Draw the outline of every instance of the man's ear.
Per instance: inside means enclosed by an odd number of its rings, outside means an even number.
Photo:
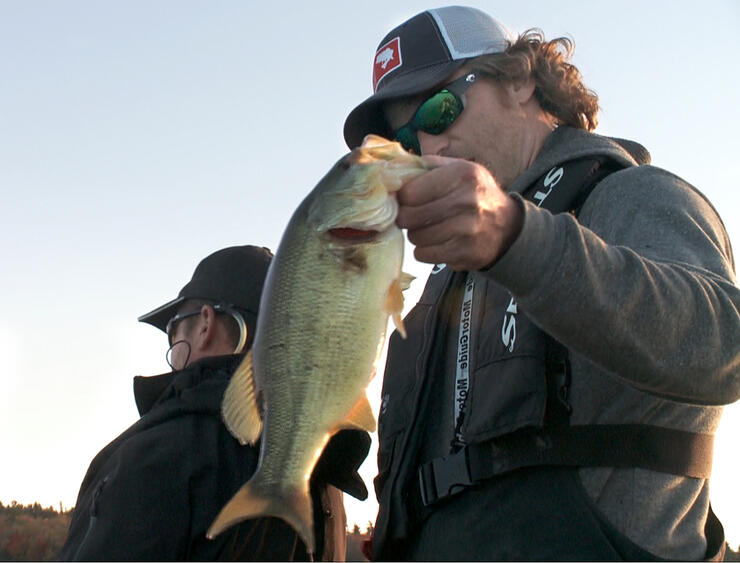
[[[514,82],[510,84],[510,91],[515,100],[521,104],[525,104],[534,96],[534,92],[536,87],[536,83],[533,77],[530,76],[526,79]]]
[[[200,312],[200,321],[193,339],[193,345],[200,350],[206,350],[212,343],[215,336],[216,328],[216,314],[213,308],[209,305],[202,305]]]

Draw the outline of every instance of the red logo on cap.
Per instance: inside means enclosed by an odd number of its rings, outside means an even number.
[[[377,91],[377,87],[380,80],[392,71],[401,66],[402,62],[399,37],[396,37],[380,47],[375,54],[373,76],[373,92]]]

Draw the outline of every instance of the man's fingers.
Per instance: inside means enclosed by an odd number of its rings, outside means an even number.
[[[460,160],[460,159],[451,157],[447,157],[438,155],[423,155],[421,158],[422,162],[430,168],[435,168],[445,166]]]
[[[401,206],[417,207],[444,197],[459,188],[462,183],[477,180],[476,176],[479,172],[473,163],[464,160],[441,157],[435,157],[434,161],[438,161],[443,164],[406,182],[397,195],[398,201]],[[431,156],[423,158],[431,160]]]
[[[459,215],[476,214],[478,210],[477,192],[474,187],[462,183],[454,184],[454,177],[448,180],[444,177],[440,180],[446,182],[441,189],[436,190],[437,196],[432,198],[427,201],[413,205],[406,204],[401,201],[396,222],[399,227],[412,230],[442,223],[448,219]],[[429,189],[429,193],[435,191],[431,182],[424,185],[420,185],[422,190]]]
[[[484,167],[470,161],[425,157],[441,165],[405,183],[399,192],[399,209],[396,222],[399,227],[407,229],[409,241],[416,246],[415,255],[419,261],[433,263],[445,262],[455,269],[478,269],[491,263],[509,246],[520,230],[522,213],[515,201],[502,190]]]
[[[409,229],[411,231],[433,225],[436,225],[461,212],[459,209],[460,203],[453,193],[446,196],[419,206],[403,206],[399,207],[396,223],[401,228]]]
[[[457,249],[461,242],[453,239],[437,245],[414,248],[414,257],[420,262],[432,264],[444,263],[453,270],[457,271],[475,269],[469,266],[471,258]],[[444,262],[445,257],[455,256],[454,259]]]
[[[438,245],[459,237],[463,237],[468,236],[471,230],[472,218],[465,215],[452,215],[452,216],[438,223],[432,223],[413,229],[408,229],[407,234],[408,239],[413,245],[422,247]]]
[[[454,208],[446,219],[407,231],[408,240],[415,246],[415,255],[419,261],[434,263],[444,262],[454,269],[480,269],[490,264],[509,248],[521,230],[523,218],[523,211],[518,203],[512,198],[507,196],[495,206],[489,207],[484,211],[479,207],[467,208],[458,214]]]

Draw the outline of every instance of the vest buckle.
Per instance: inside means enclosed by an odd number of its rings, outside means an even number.
[[[461,492],[474,484],[470,472],[468,453],[468,448],[464,447],[457,452],[444,457],[436,458],[420,466],[418,472],[419,485],[422,502],[424,506],[429,506],[445,498]]]

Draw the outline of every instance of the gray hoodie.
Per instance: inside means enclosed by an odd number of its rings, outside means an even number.
[[[628,167],[603,179],[586,201],[577,220],[570,214],[552,214],[523,199],[524,223],[518,239],[486,274],[508,289],[527,316],[569,349],[572,368],[571,424],[644,423],[702,433],[715,433],[723,406],[740,398],[740,296],[729,238],[716,211],[701,193],[680,178],[655,166]],[[631,540],[663,558],[700,559],[704,556],[704,527],[709,501],[709,484],[706,480],[673,476],[642,469],[579,469],[583,485],[605,517]],[[583,156],[605,154],[627,164],[637,164],[633,157],[613,140],[562,126],[550,135],[533,165],[510,186],[510,191],[518,194],[558,163]]]

